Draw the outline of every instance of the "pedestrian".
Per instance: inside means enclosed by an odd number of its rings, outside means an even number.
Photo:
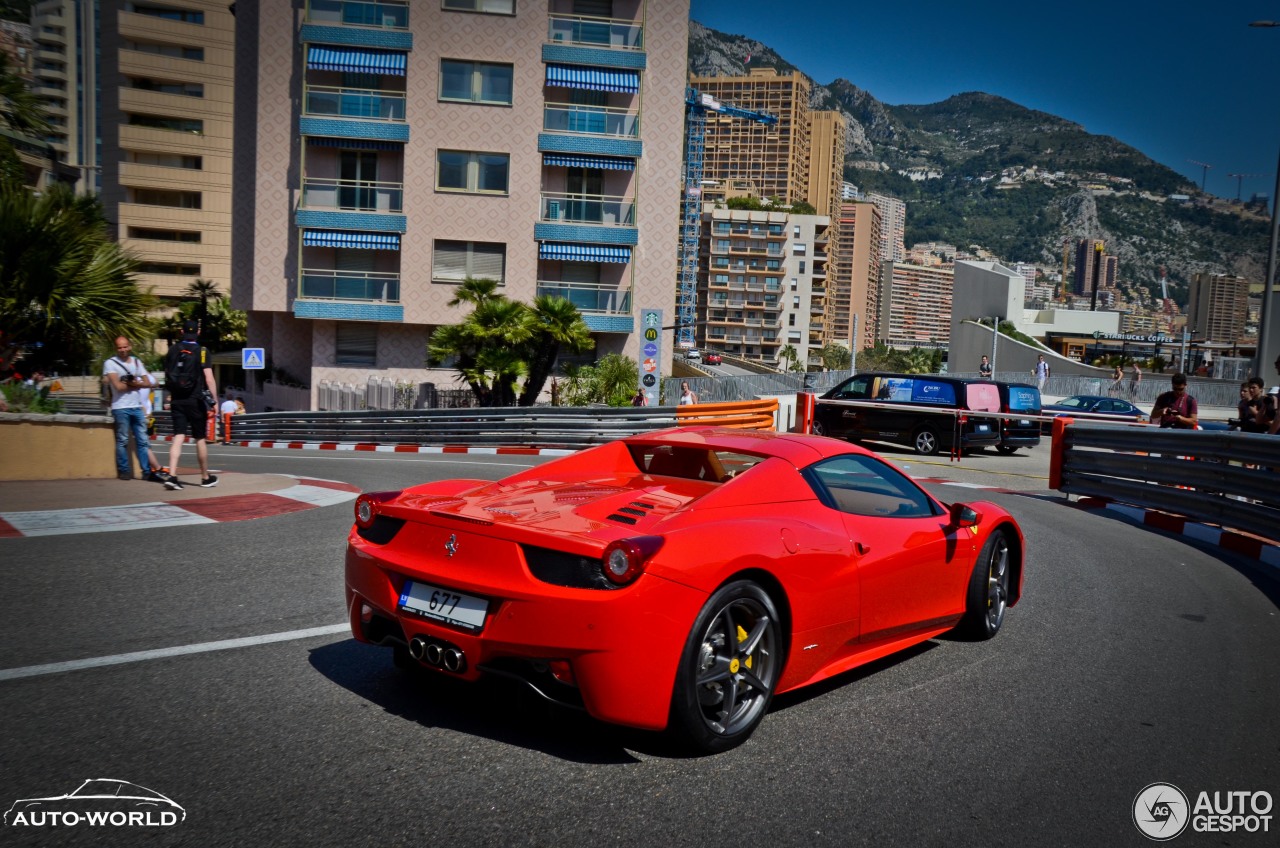
[[[1275,396],[1266,393],[1264,380],[1260,377],[1254,377],[1246,382],[1249,395],[1247,412],[1243,413],[1241,419],[1241,430],[1245,432],[1262,433],[1272,433],[1276,431],[1277,405]]]
[[[1233,424],[1232,428],[1237,430],[1248,431],[1247,427],[1252,417],[1252,400],[1249,381],[1245,381],[1240,385],[1239,401],[1237,407],[1238,415],[1236,419],[1229,423]]]
[[[1136,360],[1132,366],[1132,372],[1130,386],[1130,396],[1131,400],[1136,400],[1138,396],[1143,374]]]
[[[991,379],[992,375],[992,368],[988,356],[982,354],[979,366],[979,375],[981,379]]]
[[[216,397],[216,384],[206,349],[197,342],[199,326],[195,320],[184,321],[182,340],[171,348],[166,359],[166,386],[169,392],[174,434],[170,452],[169,473],[165,476],[164,485],[170,490],[182,489],[183,485],[174,472],[178,470],[182,446],[188,434],[195,440],[197,459],[201,474],[200,486],[208,488],[217,485],[218,477],[208,472],[207,418]]]
[[[678,403],[681,406],[698,404],[698,397],[695,393],[691,391],[687,381],[681,381],[681,391]]]
[[[631,399],[631,406],[636,407],[643,407],[647,406],[647,398],[642,388],[637,390]]]
[[[246,414],[246,408],[241,397],[237,397],[234,401],[236,408],[235,414],[239,415]]]
[[[133,480],[133,475],[128,450],[129,437],[133,436],[140,475],[145,479],[150,471],[149,453],[143,397],[155,383],[142,362],[133,356],[130,339],[120,335],[114,342],[116,355],[105,361],[103,368],[103,380],[110,392],[110,409],[115,425],[117,477],[121,480]]]
[[[1124,377],[1122,366],[1118,363],[1114,368],[1112,376],[1112,382],[1110,385],[1110,394],[1114,397],[1118,397],[1121,393]]]
[[[1157,398],[1150,417],[1150,422],[1158,424],[1161,428],[1198,429],[1198,405],[1196,399],[1187,392],[1187,377],[1179,372],[1171,376],[1171,391],[1163,393]]]
[[[1043,392],[1046,383],[1050,373],[1050,368],[1048,364],[1045,360],[1043,354],[1039,354],[1037,361],[1032,370],[1032,373],[1036,381],[1038,389]]]

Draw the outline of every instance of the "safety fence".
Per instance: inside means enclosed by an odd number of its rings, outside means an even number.
[[[230,442],[334,442],[339,443],[553,447],[581,448],[640,433],[676,426],[699,425],[771,430],[779,404],[775,399],[736,403],[712,403],[681,407],[550,407],[480,408],[465,410],[420,410],[341,412],[272,412],[233,416],[230,425]]]
[[[1063,418],[1055,420],[1050,473],[1050,487],[1071,495],[1095,497],[1165,511],[1280,541],[1280,486],[1275,485],[1280,469],[1280,438],[1271,435],[1223,431],[1201,431],[1089,424]]]

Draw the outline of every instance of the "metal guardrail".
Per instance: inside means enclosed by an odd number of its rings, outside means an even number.
[[[1280,488],[1275,484],[1280,465],[1280,437],[1263,434],[1108,426],[1076,423],[1061,418],[1055,425],[1050,487],[1071,495],[1098,497],[1165,511],[1280,541]]]

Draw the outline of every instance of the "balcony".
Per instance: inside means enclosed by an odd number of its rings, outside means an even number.
[[[299,284],[299,298],[310,300],[339,301],[353,301],[383,303],[400,303],[400,274],[385,272],[358,272],[333,270],[303,269]]]
[[[403,210],[403,183],[373,182],[320,178],[308,178],[303,181],[301,207],[313,210],[329,210],[401,214]]]
[[[558,281],[538,280],[537,285],[537,295],[562,297],[575,305],[580,312],[609,315],[631,315],[631,292],[629,288],[619,288],[617,284],[605,283],[579,283]]]
[[[589,224],[609,226],[635,226],[635,203],[633,198],[601,195],[583,195],[559,193],[542,193],[541,198],[541,220],[545,222]]]
[[[405,122],[405,93],[366,89],[340,88],[321,86],[305,86],[303,115],[311,117],[334,117],[393,122]]]
[[[305,23],[329,26],[357,26],[383,29],[408,30],[408,3],[402,0],[339,0],[307,0]]]
[[[610,107],[598,107],[569,104],[547,103],[544,108],[544,130],[549,132],[583,134],[619,138],[634,139],[639,137],[639,115],[626,109]]]
[[[552,12],[549,18],[548,41],[555,44],[605,48],[615,50],[643,50],[643,26],[628,20],[567,14]]]

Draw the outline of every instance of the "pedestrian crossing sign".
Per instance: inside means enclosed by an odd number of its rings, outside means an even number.
[[[242,351],[242,368],[246,370],[261,370],[265,368],[265,348],[244,348]]]

